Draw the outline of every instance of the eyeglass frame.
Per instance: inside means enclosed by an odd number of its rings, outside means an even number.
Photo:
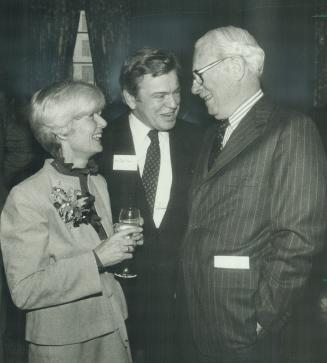
[[[220,59],[213,62],[203,67],[198,70],[194,70],[192,71],[193,77],[193,81],[196,81],[200,86],[203,85],[204,81],[202,74],[204,73],[208,70],[221,63],[225,60],[232,57],[226,57],[221,59]]]

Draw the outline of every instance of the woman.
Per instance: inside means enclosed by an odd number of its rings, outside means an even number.
[[[120,286],[106,268],[131,257],[136,243],[142,236],[140,227],[134,227],[117,233],[113,232],[109,198],[105,181],[96,171],[89,158],[102,151],[101,134],[107,122],[99,115],[105,103],[103,94],[95,86],[80,82],[64,82],[52,85],[37,92],[32,98],[30,124],[36,139],[55,158],[46,160],[41,170],[15,187],[9,195],[1,217],[0,237],[7,280],[14,303],[27,312],[26,339],[29,344],[29,362],[88,362],[89,363],[108,362],[123,363],[131,361],[124,321],[127,317],[125,301]]]

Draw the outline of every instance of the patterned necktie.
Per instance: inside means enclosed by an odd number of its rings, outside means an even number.
[[[208,169],[210,172],[210,170],[218,156],[222,148],[223,139],[227,128],[229,124],[229,120],[227,119],[222,119],[224,120],[219,120],[217,124],[215,129],[216,133],[213,143],[211,151],[208,162]]]
[[[152,215],[153,212],[155,199],[156,195],[158,180],[160,165],[160,151],[158,135],[158,130],[149,130],[148,137],[150,138],[151,142],[147,150],[146,158],[143,171],[142,178],[142,182],[145,190],[146,198],[148,204]]]

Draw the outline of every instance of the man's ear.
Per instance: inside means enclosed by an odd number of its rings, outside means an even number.
[[[245,75],[246,71],[246,66],[243,57],[239,56],[236,56],[232,58],[229,64],[230,64],[230,70],[231,74],[235,81],[239,81],[242,80]]]
[[[127,90],[123,90],[123,96],[126,103],[132,111],[133,110],[136,108],[136,100],[134,96],[130,94]]]

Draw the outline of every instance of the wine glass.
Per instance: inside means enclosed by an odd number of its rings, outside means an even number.
[[[117,226],[117,231],[118,231],[129,228],[133,226],[139,226],[141,217],[140,215],[140,211],[138,208],[132,207],[128,207],[126,208],[121,208],[119,216],[119,222]],[[127,261],[123,261],[120,265],[122,269],[118,272],[113,273],[118,277],[123,278],[134,278],[138,276],[135,272],[131,271],[131,267],[129,263],[129,261],[125,260]]]

